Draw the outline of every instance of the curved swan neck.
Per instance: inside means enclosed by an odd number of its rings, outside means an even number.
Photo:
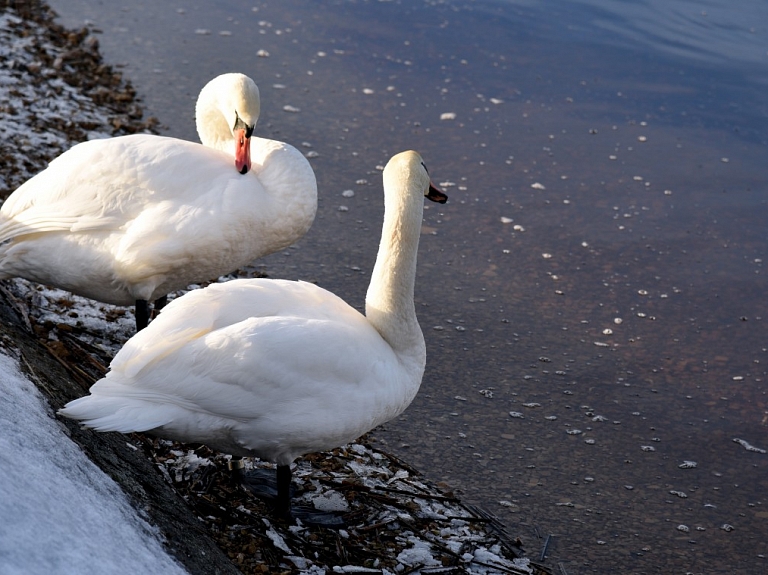
[[[229,73],[218,76],[206,84],[200,92],[196,105],[196,126],[201,143],[208,147],[232,153],[234,145],[234,129],[238,119],[250,127],[255,126],[260,112],[260,101],[258,87],[249,77],[238,73]]]
[[[425,184],[411,172],[411,167],[389,163],[384,173],[385,209],[381,240],[377,257],[366,298],[366,317],[398,354],[421,356],[424,352],[424,339],[416,317],[414,302],[414,289],[418,247],[423,214],[424,190],[428,184],[428,176]]]

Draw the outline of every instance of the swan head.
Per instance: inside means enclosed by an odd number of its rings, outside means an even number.
[[[238,172],[245,174],[251,169],[250,140],[260,113],[260,97],[258,88],[252,79],[240,73],[227,73],[219,76],[210,81],[202,90],[198,99],[196,109],[197,128],[201,141],[204,145],[230,153],[234,147],[235,166]]]
[[[386,182],[411,182],[415,189],[422,191],[424,196],[428,199],[439,203],[446,203],[447,199],[447,195],[431,181],[428,171],[424,162],[420,155],[414,151],[406,151],[393,156],[387,164],[384,171],[385,190],[388,187]],[[396,185],[392,185],[391,188],[396,188]]]

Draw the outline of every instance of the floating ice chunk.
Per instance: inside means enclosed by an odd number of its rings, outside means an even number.
[[[734,438],[733,441],[741,445],[748,451],[760,453],[765,454],[767,450],[753,446],[746,441],[738,438]]]
[[[442,113],[440,116],[440,120],[455,120],[456,116],[456,113],[450,112],[445,112],[447,113]]]

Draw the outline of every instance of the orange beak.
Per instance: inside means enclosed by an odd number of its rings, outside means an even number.
[[[246,137],[246,129],[239,129],[234,132],[236,145],[235,154],[235,166],[238,172],[245,175],[251,168],[250,147],[250,137]]]

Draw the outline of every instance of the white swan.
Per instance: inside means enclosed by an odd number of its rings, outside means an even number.
[[[107,376],[93,385],[88,396],[70,402],[58,412],[99,431],[144,432],[187,442],[201,442],[226,453],[274,461],[278,466],[278,509],[289,514],[290,463],[298,456],[343,445],[403,412],[419,390],[426,359],[425,342],[415,314],[413,294],[424,197],[443,203],[447,197],[431,183],[420,156],[411,150],[393,157],[384,169],[385,213],[381,242],[367,295],[364,316],[330,292],[309,283],[266,279],[235,280],[190,292],[170,303],[148,327],[131,338],[114,358]]]
[[[58,287],[83,296],[117,305],[137,305],[137,329],[146,326],[147,302],[193,283],[214,279],[267,254],[283,249],[305,235],[314,220],[317,204],[317,189],[314,173],[307,160],[294,147],[278,141],[251,137],[260,109],[259,91],[253,80],[241,74],[224,74],[210,81],[201,91],[196,106],[197,129],[203,145],[178,139],[142,134],[80,143],[51,162],[49,167],[19,187],[0,208],[0,279],[18,277]]]

